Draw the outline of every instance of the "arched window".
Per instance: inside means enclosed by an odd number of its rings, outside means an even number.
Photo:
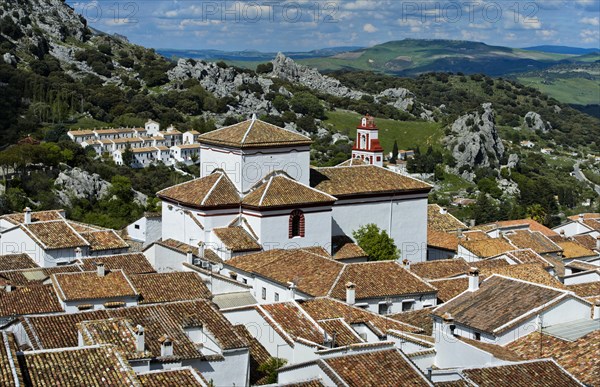
[[[360,149],[366,149],[366,135],[362,134],[361,137],[360,145]]]
[[[300,237],[305,237],[305,221],[303,212],[299,210],[295,210],[290,214],[289,223],[289,238]]]

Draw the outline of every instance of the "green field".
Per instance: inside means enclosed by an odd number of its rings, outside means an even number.
[[[376,119],[376,123],[379,129],[379,135],[380,141],[386,153],[392,151],[394,140],[398,142],[399,149],[408,149],[419,145],[422,149],[430,145],[436,147],[441,147],[440,140],[443,135],[441,128],[441,124],[428,122],[416,121],[399,121],[388,119]],[[356,136],[356,128],[361,118],[360,114],[344,110],[336,110],[326,112],[327,119],[323,123],[328,127],[347,135],[353,140]]]
[[[517,77],[518,81],[527,86],[533,87],[563,103],[576,104],[581,105],[596,104],[600,104],[600,81],[594,80],[583,78],[556,78],[552,80],[550,84],[545,83],[543,78],[537,77]]]

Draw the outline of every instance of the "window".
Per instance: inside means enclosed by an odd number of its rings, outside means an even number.
[[[243,284],[247,284],[248,282],[246,278],[242,278],[242,282]]]
[[[414,302],[412,301],[408,301],[410,302],[403,302],[402,305],[402,311],[404,312],[408,311],[412,311],[413,310]]]
[[[289,238],[300,237],[305,237],[305,221],[303,212],[299,210],[295,210],[290,214],[289,223]]]
[[[279,295],[278,293],[274,293],[274,301],[277,301],[275,302],[279,301]]]
[[[263,287],[262,290],[262,299],[265,300],[266,300],[266,292],[267,292],[266,288]]]
[[[389,313],[389,309],[390,309],[388,304],[386,303],[380,303],[379,306],[379,314],[384,315],[390,314]]]
[[[474,332],[474,339],[478,341],[482,340],[481,339],[481,334],[478,332]]]
[[[140,227],[137,223],[135,226],[134,224],[134,228],[138,230],[140,229]]]

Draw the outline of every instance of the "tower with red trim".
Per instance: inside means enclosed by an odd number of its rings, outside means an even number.
[[[362,159],[365,163],[379,166],[383,166],[383,149],[380,144],[378,137],[378,129],[375,124],[374,117],[367,115],[362,118],[358,127],[357,128],[357,135],[352,152],[352,159]]]

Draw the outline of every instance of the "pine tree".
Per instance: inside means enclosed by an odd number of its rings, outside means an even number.
[[[394,164],[397,162],[399,151],[397,142],[395,139],[392,152],[392,156],[390,161],[393,165]]]

